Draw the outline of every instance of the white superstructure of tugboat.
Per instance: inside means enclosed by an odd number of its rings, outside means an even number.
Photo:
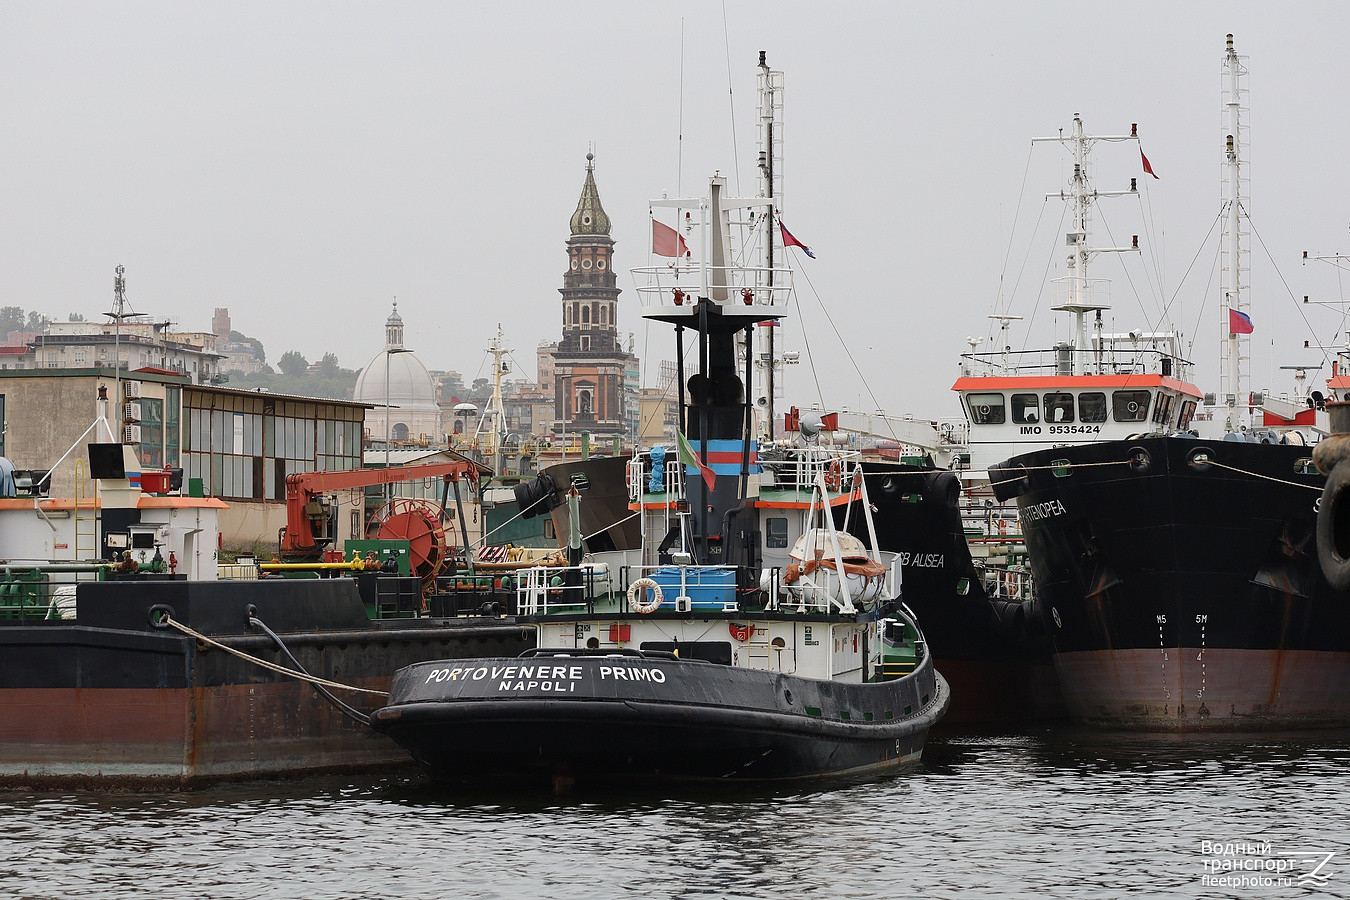
[[[900,602],[899,555],[868,549],[834,524],[833,511],[850,503],[864,518],[870,505],[855,454],[803,444],[768,470],[759,462],[753,411],[746,399],[754,354],[743,352],[757,324],[784,317],[792,282],[789,268],[746,264],[752,247],[774,240],[778,229],[774,199],[728,197],[723,177],[712,177],[706,198],[652,200],[652,210],[675,209],[691,252],[663,265],[638,270],[644,318],[674,326],[679,367],[681,451],[635,475],[645,536],[641,554],[582,559],[579,533],[570,538],[571,568],[523,570],[517,588],[517,616],[538,628],[538,647],[517,658],[454,660],[411,666],[395,674],[388,706],[372,715],[371,725],[400,743],[437,776],[472,783],[493,776],[570,782],[632,780],[769,781],[891,771],[920,758],[928,731],[948,707],[949,692],[927,652],[917,623]],[[575,530],[584,486],[567,491]],[[766,501],[760,485],[771,476],[776,489]]]

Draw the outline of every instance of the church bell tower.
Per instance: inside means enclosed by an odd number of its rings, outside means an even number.
[[[598,439],[625,435],[628,431],[627,400],[629,373],[636,373],[636,360],[622,348],[617,328],[617,308],[620,291],[612,263],[614,242],[610,235],[611,221],[602,206],[594,177],[593,154],[588,153],[585,179],[578,205],[570,220],[570,235],[567,241],[567,268],[563,275],[562,300],[562,338],[555,352],[555,433],[588,431]]]

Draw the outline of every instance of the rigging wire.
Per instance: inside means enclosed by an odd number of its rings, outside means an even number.
[[[678,89],[677,128],[677,180],[676,195],[682,197],[683,126],[684,65],[685,61],[684,30],[684,17],[680,21],[679,85]]]
[[[738,196],[741,192],[740,187],[740,156],[737,143],[737,136],[736,117],[734,111],[734,99],[732,69],[730,56],[729,33],[726,15],[726,1],[722,1],[722,14],[724,34],[724,43],[727,72],[729,111],[731,120],[732,158],[735,162],[733,166],[736,182],[736,189]]]
[[[1034,146],[1033,141],[1029,146],[1027,158],[1013,219],[1013,226],[1010,231],[1002,270],[999,277],[1000,285],[999,296],[996,300],[995,309],[997,313],[1007,313],[1007,303],[1011,303],[1011,296],[1004,296],[1002,289],[1015,236],[1017,223],[1020,219],[1020,211],[1024,198]],[[1015,294],[1017,283],[1014,283],[1013,295]],[[1021,270],[1019,270],[1018,281],[1020,283]],[[1038,216],[1037,228],[1040,220]]]
[[[1032,314],[1026,321],[1026,326],[1021,351],[1026,352],[1036,315],[1040,308],[1040,303],[1035,303],[1032,308]],[[1057,248],[1052,245],[1050,249],[1042,276],[1041,283],[1044,285],[1051,269]],[[1060,230],[1062,230],[1064,219],[1068,212],[1067,205],[1062,210],[1059,222]]]
[[[872,408],[879,410],[883,408],[872,391],[870,380],[864,377],[860,367],[826,307],[804,269],[797,269],[802,275],[840,343],[859,380],[864,386],[868,397],[872,403]],[[807,348],[808,359],[822,409],[826,407],[810,348],[810,343],[805,328],[803,328],[803,345]],[[889,417],[884,417],[885,422],[891,438],[898,440]],[[798,309],[799,320],[804,321],[799,298],[794,290],[793,297]]]
[[[1316,340],[1317,334],[1289,286],[1279,266],[1274,259],[1263,239],[1257,230],[1249,215],[1239,201],[1239,214],[1245,217],[1252,234],[1255,235],[1266,255],[1291,301],[1292,301],[1310,335]],[[1329,355],[1325,348],[1320,348],[1322,352],[1322,359],[1324,363],[1329,361]]]
[[[792,301],[797,311],[799,321],[803,322],[802,344],[807,354],[807,361],[816,387],[817,399],[823,409],[824,407],[824,399],[817,370],[815,366],[811,345],[804,323],[804,317],[800,297],[795,290],[791,292]],[[795,269],[803,276],[811,290],[813,295],[819,299],[811,282],[808,275],[801,269]]]

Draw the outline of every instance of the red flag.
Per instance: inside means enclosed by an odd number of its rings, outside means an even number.
[[[653,219],[652,224],[652,252],[657,255],[668,257],[682,257],[690,254],[686,243],[682,236],[674,229]]]
[[[1254,332],[1254,325],[1249,315],[1238,310],[1229,308],[1229,328],[1230,334],[1250,334]]]
[[[1144,172],[1152,176],[1157,180],[1158,176],[1154,172],[1148,159],[1141,149],[1140,152]]]
[[[784,246],[787,247],[795,246],[801,248],[809,258],[815,259],[815,255],[809,247],[794,237],[780,220],[780,229]]]

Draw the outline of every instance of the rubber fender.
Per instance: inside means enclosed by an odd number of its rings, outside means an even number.
[[[1022,604],[1009,602],[995,599],[992,603],[1000,626],[1011,637],[1020,637],[1025,629],[1025,612]]]
[[[1342,460],[1334,466],[1325,485],[1319,507],[1316,528],[1316,540],[1319,560],[1324,575],[1329,584],[1338,591],[1350,590],[1350,495],[1350,461]]]
[[[516,502],[521,511],[521,518],[525,519],[546,513],[552,508],[551,500],[547,499],[554,493],[554,485],[551,477],[546,474],[541,474],[533,479],[516,484],[513,489]]]
[[[927,500],[935,507],[939,509],[956,509],[960,496],[960,479],[956,474],[949,472],[941,472],[934,477],[928,485]]]

